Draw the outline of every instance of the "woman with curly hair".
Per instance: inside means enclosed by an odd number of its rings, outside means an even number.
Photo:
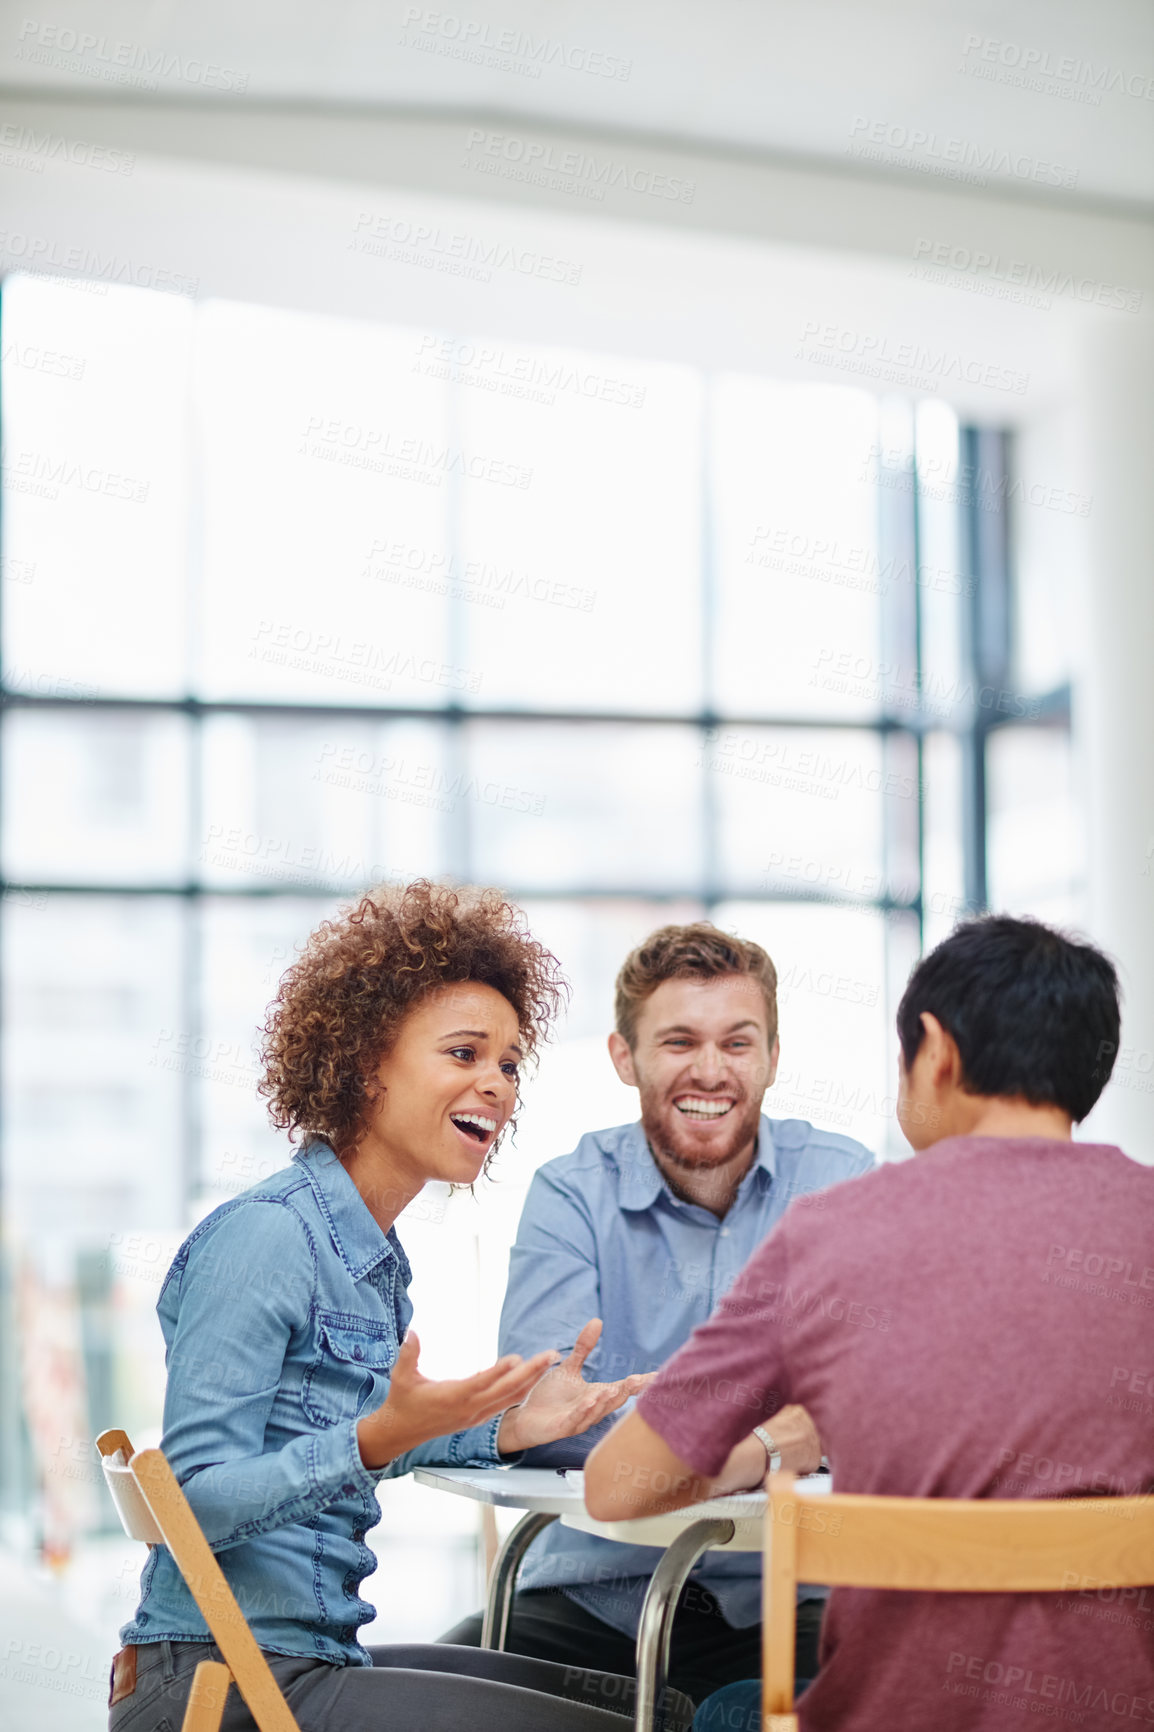
[[[564,1366],[548,1347],[525,1362],[511,1355],[468,1378],[436,1382],[421,1375],[408,1291],[410,1269],[392,1224],[430,1179],[469,1186],[486,1170],[517,1106],[519,1069],[543,1041],[566,988],[555,958],[525,930],[523,916],[495,891],[455,891],[425,883],[374,892],[316,931],[282,981],[265,1026],[263,1091],[275,1125],[300,1144],[291,1165],[209,1214],[179,1249],[158,1299],[168,1367],[162,1447],[304,1732],[480,1732],[620,1728],[620,1718],[588,1705],[590,1681],[548,1664],[501,1653],[436,1645],[365,1649],[356,1633],[374,1614],[357,1589],[377,1563],[365,1536],[380,1518],[376,1484],[422,1463],[491,1467],[543,1442],[582,1432],[633,1394],[645,1379],[586,1385],[580,1369],[601,1328],[592,1319]],[[114,1666],[110,1732],[164,1732],[179,1724],[197,1661],[219,1655],[168,1551],[156,1546],[143,1571],[140,1602]],[[225,1712],[226,1732],[254,1726],[234,1689]]]

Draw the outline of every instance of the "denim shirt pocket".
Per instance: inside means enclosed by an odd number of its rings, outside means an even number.
[[[317,1316],[318,1335],[315,1356],[303,1379],[301,1399],[305,1412],[317,1424],[328,1426],[359,1416],[385,1397],[388,1374],[395,1360],[397,1349],[394,1332],[384,1322],[355,1317],[345,1313],[320,1311]]]

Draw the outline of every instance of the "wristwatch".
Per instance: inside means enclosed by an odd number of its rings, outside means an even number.
[[[768,1431],[763,1426],[756,1426],[753,1433],[761,1442],[766,1450],[768,1461],[768,1472],[775,1472],[780,1471],[782,1462],[781,1452]]]

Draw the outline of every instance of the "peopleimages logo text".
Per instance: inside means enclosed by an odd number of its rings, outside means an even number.
[[[1056,56],[1047,48],[1016,43],[978,34],[969,34],[963,45],[963,72],[977,72],[983,65],[1017,73],[1025,79],[1051,79],[1058,84],[1100,95],[1106,92],[1147,100],[1154,99],[1154,76],[1125,69],[1105,63],[1097,65],[1075,56]]]
[[[116,82],[132,82],[156,89],[158,78],[175,79],[210,89],[241,94],[247,89],[248,74],[220,64],[95,33],[25,18],[21,25],[16,58],[37,63],[59,63],[61,56],[80,60],[76,70]]]
[[[522,71],[539,78],[542,67],[551,66],[617,81],[630,79],[633,61],[545,35],[534,36],[516,27],[495,29],[484,20],[464,18],[455,13],[410,5],[404,12],[401,43],[406,46],[406,35],[414,36],[419,45],[422,35],[430,47],[439,44],[458,49],[459,57],[484,62],[493,56],[503,57],[505,70]]]
[[[34,127],[16,123],[0,124],[0,157],[7,165],[33,167],[39,173],[47,162],[62,162],[116,174],[132,175],[136,160],[133,153],[49,132],[38,132]]]
[[[530,176],[551,176],[585,185],[591,196],[602,198],[606,189],[622,189],[662,199],[693,203],[697,186],[695,181],[609,157],[571,149],[560,149],[552,143],[472,127],[467,135],[465,166],[480,167],[489,163],[496,172],[503,164],[525,170]]]
[[[410,262],[460,275],[473,275],[480,281],[490,281],[493,269],[510,271],[517,275],[576,286],[581,282],[582,265],[506,241],[487,240],[465,232],[444,230],[438,225],[417,223],[383,214],[361,211],[354,222],[350,249],[397,262]]]
[[[9,265],[24,266],[39,271],[61,271],[101,283],[112,282],[195,297],[200,281],[145,261],[103,254],[85,246],[64,244],[52,237],[34,235],[18,230],[0,229],[0,256]]]
[[[1079,170],[1062,164],[998,146],[986,146],[960,137],[943,135],[934,130],[857,116],[851,126],[849,151],[853,154],[869,156],[882,149],[892,153],[891,160],[911,162],[916,167],[922,159],[945,172],[954,171],[962,177],[976,178],[975,184],[984,184],[988,174],[1010,175],[1016,178],[1056,187],[1073,188],[1078,184]]]
[[[963,275],[985,276],[1011,287],[1020,287],[1048,296],[1061,296],[1110,309],[1138,312],[1142,301],[1142,290],[1075,274],[1055,267],[1044,268],[1026,260],[1004,257],[997,253],[922,237],[916,242],[913,253],[914,260]]]

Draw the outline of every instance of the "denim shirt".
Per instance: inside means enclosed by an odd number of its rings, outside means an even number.
[[[582,1324],[595,1315],[605,1320],[602,1335],[586,1366],[589,1378],[608,1379],[659,1368],[704,1323],[749,1258],[790,1204],[821,1212],[823,1188],[871,1169],[874,1158],[861,1143],[797,1119],[774,1120],[761,1116],[756,1156],[724,1218],[674,1196],[655,1162],[639,1122],[585,1135],[572,1153],[543,1165],[534,1176],[519,1224],[500,1327],[500,1352],[523,1352],[544,1341],[567,1352]],[[648,1581],[661,1555],[660,1549],[609,1541],[554,1524],[535,1540],[520,1571],[519,1588],[558,1588],[621,1633],[635,1635]],[[759,1621],[761,1554],[713,1551],[692,1572],[709,1587],[731,1627],[745,1628]],[[529,1453],[529,1464],[575,1465],[603,1430]],[[823,1597],[825,1590],[813,1588],[800,1597]]]
[[[340,1664],[370,1664],[356,1632],[376,1614],[357,1592],[377,1564],[364,1538],[380,1518],[375,1485],[422,1463],[479,1466],[497,1465],[497,1419],[420,1446],[375,1471],[363,1466],[357,1444],[356,1421],[385,1400],[392,1366],[412,1314],[409,1264],[394,1231],[382,1232],[329,1144],[315,1140],[283,1170],[208,1215],[178,1250],[157,1302],[168,1371],[161,1446],[261,1647],[275,1653],[306,1656]],[[120,1633],[124,1644],[211,1638],[168,1550],[156,1545],[144,1567],[137,1615]]]

